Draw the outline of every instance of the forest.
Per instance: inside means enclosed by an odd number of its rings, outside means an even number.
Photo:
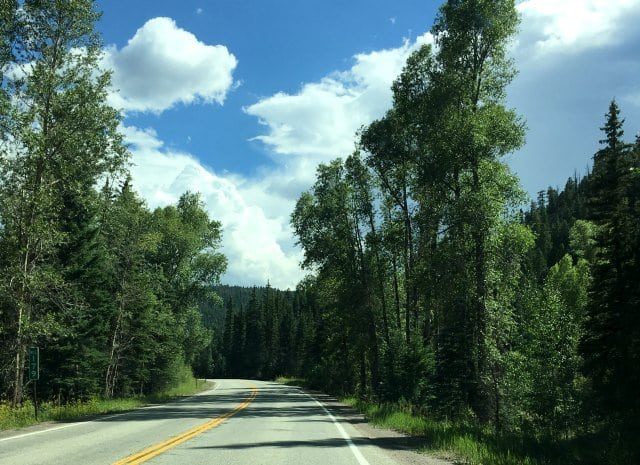
[[[178,375],[191,365],[210,337],[199,312],[200,302],[217,298],[212,288],[226,268],[226,259],[219,251],[222,224],[210,219],[197,194],[187,192],[173,205],[151,211],[137,193],[128,174],[130,156],[119,130],[121,115],[105,102],[111,75],[98,67],[103,47],[94,26],[99,17],[92,2],[26,1],[20,11],[15,2],[2,1],[0,68],[3,72],[0,93],[0,348],[0,398],[16,408],[33,394],[26,377],[27,347],[36,346],[41,350],[39,392],[42,400],[55,399],[58,404],[102,396],[108,398],[153,393],[172,385]]]
[[[526,120],[507,104],[508,86],[518,72],[508,50],[518,31],[519,17],[513,0],[449,0],[442,5],[431,31],[436,41],[413,52],[393,86],[393,106],[384,116],[359,131],[354,152],[317,167],[315,184],[300,196],[290,218],[308,275],[294,290],[219,286],[227,261],[219,250],[223,225],[209,217],[197,194],[186,192],[176,205],[150,210],[136,192],[127,171],[129,153],[118,128],[121,116],[105,103],[110,73],[98,73],[101,42],[93,27],[98,18],[89,0],[62,9],[60,2],[27,0],[28,17],[16,17],[9,1],[2,4],[2,39],[0,105],[0,397],[16,407],[24,397],[26,347],[38,344],[43,354],[41,386],[45,397],[71,401],[96,395],[109,397],[151,392],[170,382],[178,367],[189,366],[201,377],[273,379],[281,375],[302,378],[310,387],[340,396],[353,396],[382,405],[401,403],[415,413],[438,421],[474,425],[510,437],[552,438],[555,442],[582,441],[603,445],[598,456],[572,458],[561,463],[636,464],[640,459],[640,137],[625,136],[623,112],[614,99],[603,111],[600,146],[587,173],[570,176],[563,188],[547,188],[530,201],[506,159],[525,145]],[[550,463],[556,448],[548,448],[541,463]]]
[[[305,378],[311,387],[342,395],[355,395],[381,403],[402,401],[429,416],[481,424],[498,431],[564,439],[605,435],[603,455],[585,463],[637,463],[640,438],[640,138],[626,139],[620,107],[612,100],[602,124],[602,139],[589,173],[569,178],[563,189],[548,188],[525,208],[526,196],[504,158],[525,144],[525,120],[506,105],[507,88],[516,71],[507,49],[518,28],[518,17],[512,1],[444,3],[432,29],[436,46],[425,45],[413,54],[393,86],[393,106],[384,117],[361,129],[355,153],[318,167],[314,187],[300,196],[291,219],[309,275],[294,292],[279,293],[269,288],[247,291],[248,299],[226,291],[226,320],[212,357],[225,376],[270,378],[281,373]]]

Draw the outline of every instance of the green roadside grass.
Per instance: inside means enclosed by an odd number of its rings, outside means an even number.
[[[53,402],[44,402],[39,404],[38,421],[36,421],[33,403],[29,400],[25,401],[21,407],[13,409],[7,404],[0,403],[0,430],[15,429],[33,425],[40,422],[53,421],[70,421],[101,414],[124,412],[150,404],[166,402],[176,398],[190,396],[213,387],[211,382],[196,381],[192,375],[184,376],[172,387],[157,393],[146,396],[138,396],[134,397],[109,399],[95,398],[58,406]]]
[[[451,460],[455,463],[475,465],[537,465],[541,463],[514,450],[520,446],[515,444],[502,450],[498,444],[493,444],[497,438],[487,438],[488,432],[474,426],[443,421],[432,420],[412,413],[410,406],[403,406],[399,404],[377,404],[363,401],[354,397],[347,397],[339,399],[344,403],[363,413],[369,422],[376,426],[401,432],[411,436],[423,438],[424,442],[420,448],[422,452]]]
[[[617,458],[613,457],[606,438],[596,435],[565,439],[534,437],[524,434],[500,433],[492,429],[469,423],[438,420],[414,413],[411,405],[399,403],[380,404],[363,400],[356,397],[341,397],[340,401],[362,413],[372,425],[382,428],[391,429],[415,437],[422,438],[420,452],[448,460],[458,465],[606,465],[620,463],[630,463],[622,457]],[[276,382],[292,386],[308,387],[306,381],[299,378],[279,377]]]
[[[275,379],[275,382],[281,384],[289,386],[300,387],[308,387],[306,382],[307,381],[302,378],[280,376]]]
[[[521,433],[497,432],[492,428],[470,423],[437,420],[413,413],[410,405],[397,403],[381,404],[364,401],[355,397],[346,397],[339,400],[364,414],[368,421],[375,426],[395,430],[408,435],[422,438],[421,452],[451,460],[456,464],[475,465],[598,465],[628,463],[623,457],[615,458],[605,437],[596,434],[580,437],[563,439],[534,436]]]

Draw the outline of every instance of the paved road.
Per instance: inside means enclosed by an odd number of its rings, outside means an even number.
[[[129,413],[103,417],[93,421],[53,425],[47,429],[18,434],[17,436],[0,438],[0,464],[73,464],[92,465],[145,463],[163,465],[173,464],[278,465],[388,465],[395,463],[385,451],[370,441],[353,425],[332,408],[327,409],[315,399],[298,389],[273,383],[242,380],[218,380],[214,389],[178,402],[137,410]]]

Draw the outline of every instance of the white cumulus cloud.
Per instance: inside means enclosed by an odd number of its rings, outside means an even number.
[[[621,24],[630,15],[640,13],[640,0],[523,0],[516,6],[522,15],[522,30],[520,38],[520,47],[527,51],[533,49],[536,56],[547,55],[551,53],[573,53],[614,44],[624,40],[624,28]]]
[[[218,174],[204,166],[191,154],[166,148],[154,130],[126,126],[121,129],[133,155],[131,173],[134,187],[152,208],[175,203],[183,192],[188,191],[200,193],[211,217],[223,223],[223,251],[230,262],[223,282],[247,285],[264,285],[268,280],[276,287],[293,289],[303,274],[298,266],[302,255],[293,245],[293,236],[287,221],[293,204],[262,188],[264,179],[258,182],[228,174]]]
[[[245,112],[256,117],[267,130],[254,138],[262,142],[276,154],[320,157],[325,160],[349,154],[353,149],[356,130],[383,115],[391,103],[390,85],[400,72],[407,58],[420,44],[432,42],[432,36],[427,32],[412,42],[407,41],[400,47],[354,55],[354,65],[346,71],[330,73],[318,81],[305,83],[297,92],[291,93],[282,91],[263,98],[245,108]],[[629,28],[621,28],[621,19],[640,12],[640,0],[523,0],[516,5],[522,16],[522,24],[515,48],[520,65],[532,66],[540,56],[556,53],[573,53],[618,43],[629,32]]]
[[[228,92],[233,86],[233,72],[237,65],[237,59],[224,45],[209,45],[202,42],[192,33],[178,27],[172,18],[158,17],[149,20],[140,28],[124,47],[118,50],[114,45],[105,50],[104,66],[114,70],[113,83],[115,91],[111,96],[112,105],[125,111],[155,112],[159,113],[179,103],[188,104],[198,101],[223,104]]]
[[[271,283],[279,287],[293,287],[305,273],[298,267],[301,257],[289,224],[289,216],[300,193],[312,185],[317,164],[353,151],[356,130],[383,115],[392,103],[391,84],[400,72],[409,54],[422,44],[433,41],[428,33],[397,47],[354,55],[352,66],[345,70],[329,72],[321,80],[305,83],[296,91],[285,90],[260,99],[243,110],[248,114],[255,116],[265,129],[257,137],[273,154],[275,167],[261,168],[251,177],[215,172],[202,165],[193,155],[166,147],[154,131],[127,127],[125,132],[134,154],[133,176],[136,187],[153,207],[173,203],[185,189],[200,192],[212,217],[222,221],[224,229],[224,253],[229,257],[229,270],[223,281],[245,285]],[[628,102],[640,105],[634,76],[640,68],[637,58],[625,43],[637,43],[635,24],[640,17],[640,0],[523,0],[517,5],[524,19],[514,51],[522,72],[511,88],[510,100],[525,116],[530,128],[527,147],[516,158],[515,168],[522,173],[525,185],[530,191],[558,183],[586,164],[598,138],[598,130],[609,99],[616,94]],[[128,91],[121,93],[131,109],[161,111],[179,102],[189,103],[195,100],[220,101],[233,86],[232,74],[236,61],[222,46],[234,65],[229,67],[227,85],[218,87],[221,91],[202,91],[197,85],[187,86],[178,94],[167,88],[165,96]],[[160,26],[148,27],[148,22],[118,54],[124,53],[133,42],[132,50],[170,48],[164,38],[148,32]],[[130,57],[131,65],[116,66],[122,81],[127,81],[130,73],[148,85],[145,74]],[[187,82],[199,81],[198,66],[192,66]],[[201,47],[207,47],[190,34],[182,31]],[[556,172],[550,176],[548,166],[554,166]],[[627,121],[639,120],[636,112]],[[164,57],[165,52],[152,52]],[[614,51],[617,58],[608,57]]]
[[[326,159],[348,155],[353,149],[356,131],[362,126],[383,115],[392,101],[391,84],[401,71],[408,56],[420,45],[432,41],[431,34],[425,34],[412,42],[406,41],[399,47],[355,55],[353,67],[345,71],[332,73],[317,82],[304,84],[297,93],[291,94],[283,92],[264,98],[244,109],[248,114],[258,117],[260,122],[267,128],[267,133],[255,138],[270,147],[276,154],[318,156]]]
[[[640,91],[639,91],[627,94],[624,98],[624,102],[627,102],[638,107],[640,107]]]

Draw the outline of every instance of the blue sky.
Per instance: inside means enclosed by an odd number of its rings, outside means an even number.
[[[212,168],[248,174],[254,172],[258,164],[270,164],[271,160],[263,146],[247,142],[260,131],[255,118],[244,113],[242,108],[256,102],[260,98],[280,91],[295,92],[303,82],[317,81],[331,71],[349,67],[353,54],[402,45],[402,39],[424,32],[433,21],[438,4],[416,0],[397,3],[377,0],[340,2],[285,0],[237,1],[143,1],[109,0],[100,3],[104,15],[99,26],[106,44],[115,44],[120,49],[148,19],[159,17],[173,18],[179,27],[192,33],[205,44],[224,44],[239,61],[233,76],[240,86],[228,94],[223,107],[204,105],[179,106],[158,116],[144,114],[132,115],[127,122],[141,127],[153,126],[166,143],[189,150]]]
[[[114,90],[109,99],[124,112],[123,132],[131,145],[134,182],[151,207],[172,203],[185,189],[200,191],[210,213],[225,225],[223,247],[231,264],[223,281],[248,285],[270,282],[279,287],[292,287],[303,275],[298,266],[301,256],[287,222],[297,196],[311,185],[316,164],[347,154],[353,147],[355,129],[383,115],[390,104],[389,86],[413,49],[432,40],[428,33],[440,2],[410,1],[295,1],[291,0],[227,1],[111,0],[98,3],[104,13],[99,26],[105,42],[105,66],[114,69]],[[522,26],[512,52],[521,73],[510,88],[509,102],[528,121],[528,146],[508,159],[530,195],[549,185],[561,185],[575,171],[584,172],[597,145],[600,127],[610,99],[616,96],[627,119],[627,133],[630,140],[640,127],[640,45],[640,0],[521,0]]]

